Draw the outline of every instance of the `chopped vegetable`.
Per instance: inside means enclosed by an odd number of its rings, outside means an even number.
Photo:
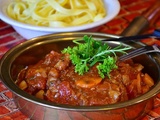
[[[109,78],[109,74],[112,70],[117,68],[117,67],[116,63],[117,59],[116,53],[121,53],[125,54],[126,53],[125,51],[130,49],[132,48],[128,46],[122,47],[124,46],[120,45],[114,48],[112,48],[105,42],[98,40],[94,40],[91,35],[90,37],[86,35],[83,37],[84,43],[81,42],[81,40],[74,40],[73,42],[78,45],[73,47],[74,48],[68,47],[63,50],[62,49],[62,53],[67,53],[70,55],[70,59],[75,66],[75,72],[76,72],[80,75],[82,75],[89,70],[89,68],[98,63],[97,68],[100,76],[103,78],[104,78],[106,74]]]

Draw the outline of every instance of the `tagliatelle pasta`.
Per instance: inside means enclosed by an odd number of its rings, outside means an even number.
[[[105,7],[102,0],[15,0],[9,4],[7,8],[7,14],[12,18],[18,21],[30,24],[41,26],[59,27],[76,26],[77,26],[94,22],[99,20],[105,17],[106,15]]]

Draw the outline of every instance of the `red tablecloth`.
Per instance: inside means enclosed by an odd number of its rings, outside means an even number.
[[[141,15],[146,9],[152,5],[152,3],[156,1],[157,0],[119,0],[121,5],[121,10],[117,17],[116,17],[111,21],[100,27],[102,28],[98,31],[100,32],[119,35],[135,17]],[[0,82],[0,120],[29,120],[29,118],[28,118],[20,112],[14,103],[12,97],[12,93],[4,86],[2,82]],[[11,48],[20,43],[26,41],[26,40],[17,33],[15,31],[11,26],[7,24],[0,20],[0,59],[3,55],[3,54]],[[143,119],[144,120],[152,120],[160,118],[160,93],[155,99],[154,106],[153,110],[148,113]],[[148,33],[152,31],[156,28],[160,28],[160,20],[158,20],[148,28],[145,32]],[[146,39],[141,41],[144,42],[149,45],[156,44],[160,45],[160,41],[153,39]]]

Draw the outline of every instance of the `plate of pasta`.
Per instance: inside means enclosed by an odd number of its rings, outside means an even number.
[[[22,36],[27,39],[43,35],[60,32],[64,32],[85,31],[95,31],[97,27],[110,21],[111,20],[119,13],[120,7],[118,0],[85,0],[22,0],[0,0],[0,19],[9,24]]]

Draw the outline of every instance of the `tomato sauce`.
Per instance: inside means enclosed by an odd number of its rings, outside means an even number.
[[[21,71],[18,76],[16,83],[22,90],[24,90],[30,94],[42,99],[50,101],[56,103],[73,105],[82,106],[87,106],[100,105],[113,104],[119,102],[125,101],[136,97],[148,91],[154,84],[153,79],[146,73],[142,73],[143,66],[139,63],[135,63],[131,60],[123,61],[118,61],[117,64],[118,68],[111,71],[110,76],[106,76],[103,80],[99,75],[96,67],[98,63],[91,67],[89,71],[83,75],[78,75],[75,71],[74,66],[71,62],[68,54],[64,54],[58,53],[52,50],[45,58],[37,63],[38,64],[28,66]]]

